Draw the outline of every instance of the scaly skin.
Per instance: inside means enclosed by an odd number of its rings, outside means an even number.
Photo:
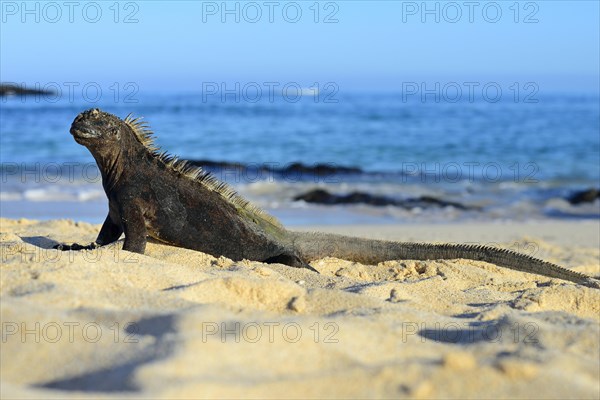
[[[484,246],[393,242],[363,239],[322,233],[302,233],[288,231],[275,219],[247,202],[227,186],[205,172],[158,151],[152,141],[151,132],[139,120],[128,117],[124,120],[96,108],[82,113],[75,118],[70,131],[77,143],[86,146],[95,159],[101,172],[104,189],[109,201],[109,212],[95,242],[88,245],[57,245],[60,250],[74,250],[89,249],[112,243],[125,234],[124,250],[144,254],[148,235],[167,244],[205,252],[217,257],[225,256],[235,261],[244,259],[313,269],[309,262],[328,256],[369,264],[398,259],[426,260],[431,259],[456,259],[460,258],[484,261],[512,269],[570,281],[583,285],[600,288],[599,280],[544,261],[511,251]]]
[[[389,260],[409,259],[415,260],[452,259],[466,259],[483,261],[503,267],[553,278],[561,279],[584,285],[589,287],[600,288],[600,280],[594,278],[527,255],[509,250],[480,245],[414,243],[373,240],[322,233],[290,233],[295,238],[294,242],[303,260],[314,260],[328,256],[355,261],[370,265]]]

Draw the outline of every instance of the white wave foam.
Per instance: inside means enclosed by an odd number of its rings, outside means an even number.
[[[15,199],[20,200],[24,200],[41,202],[42,201],[67,201],[84,202],[101,198],[105,195],[102,190],[97,190],[65,191],[55,187],[50,188],[39,188],[26,190]],[[15,195],[10,197],[16,197]]]
[[[18,201],[23,199],[23,197],[21,193],[15,192],[0,192],[0,201]]]

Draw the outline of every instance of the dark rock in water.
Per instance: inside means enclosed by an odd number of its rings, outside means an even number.
[[[315,189],[301,195],[294,197],[294,201],[302,200],[309,203],[323,204],[328,205],[351,204],[365,204],[375,206],[386,206],[390,205],[395,206],[402,207],[406,209],[421,208],[428,208],[432,206],[442,207],[446,207],[450,206],[461,210],[478,209],[477,207],[466,206],[462,204],[438,199],[428,196],[421,196],[417,198],[412,198],[403,200],[399,200],[384,196],[373,195],[363,192],[353,192],[347,195],[340,195],[332,194],[322,189]]]
[[[54,92],[48,90],[32,89],[26,88],[23,86],[12,84],[0,84],[0,96],[19,95],[54,95]]]
[[[574,193],[566,199],[573,205],[577,205],[583,203],[593,202],[600,197],[600,189],[590,188],[589,189],[578,191]]]
[[[229,169],[242,170],[246,170],[246,166],[243,164],[235,162],[216,161],[206,160],[187,160],[189,164],[200,167],[208,168],[213,169]]]
[[[274,169],[274,172],[285,173],[301,173],[312,174],[318,176],[340,174],[359,174],[363,172],[360,168],[352,167],[338,166],[332,163],[330,164],[317,164],[310,166],[300,163],[296,162],[288,165],[284,168]]]
[[[224,170],[222,169],[241,171],[251,171],[266,172],[281,175],[285,177],[293,177],[298,178],[302,176],[310,177],[319,176],[330,176],[338,174],[360,174],[364,172],[361,169],[353,167],[339,166],[333,164],[324,164],[320,163],[312,165],[307,165],[297,162],[287,164],[281,167],[267,164],[245,164],[234,162],[219,161],[201,160],[187,160],[192,165],[214,170]]]
[[[374,196],[367,193],[359,192],[354,192],[344,196],[332,194],[322,189],[316,189],[306,193],[295,197],[294,201],[303,200],[310,203],[333,205],[336,204],[366,204],[378,206],[392,205],[396,205],[397,201],[393,199],[383,196]]]

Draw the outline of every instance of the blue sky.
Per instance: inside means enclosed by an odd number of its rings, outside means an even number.
[[[422,1],[342,1],[318,3],[319,15],[315,15],[315,1],[274,1],[271,9],[263,1],[228,2],[227,8],[240,10],[236,13],[222,15],[222,2],[178,1],[149,1],[119,2],[119,15],[112,1],[98,1],[102,16],[96,17],[97,6],[86,1],[78,2],[71,11],[61,2],[27,2],[28,14],[20,1],[2,1],[0,37],[0,80],[19,82],[136,82],[141,90],[200,90],[203,82],[296,82],[309,86],[314,82],[335,82],[347,90],[398,90],[406,81],[427,82],[502,81],[535,82],[545,91],[599,91],[599,1],[553,1],[519,2],[514,7],[515,1],[475,2],[472,10],[461,0],[448,5],[446,1],[425,3],[434,14],[423,14]],[[325,23],[327,15],[338,22]],[[138,22],[123,23],[127,16]],[[269,10],[273,12],[273,22],[269,21]],[[298,7],[303,14],[296,18]]]

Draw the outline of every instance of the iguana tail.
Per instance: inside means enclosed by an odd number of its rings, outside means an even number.
[[[481,245],[453,244],[439,244],[400,242],[373,240],[322,233],[312,233],[290,232],[294,247],[298,250],[302,259],[307,262],[329,256],[372,265],[382,261],[403,259],[410,260],[461,259],[477,260],[516,270],[569,281],[591,287],[600,288],[600,280],[594,278],[527,255],[504,249]]]

